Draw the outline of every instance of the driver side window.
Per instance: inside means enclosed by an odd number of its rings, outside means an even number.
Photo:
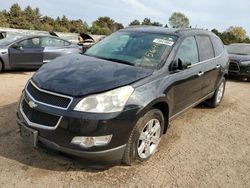
[[[179,49],[178,50],[176,55],[175,62],[180,62],[188,64],[195,64],[199,62],[198,57],[198,51],[196,41],[194,37],[189,37],[185,39],[184,39],[180,45]]]

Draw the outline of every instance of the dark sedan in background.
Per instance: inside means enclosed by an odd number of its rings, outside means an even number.
[[[230,56],[230,60],[229,73],[230,76],[246,79],[249,81],[250,81],[250,44],[232,44],[226,47]]]
[[[41,67],[45,63],[49,62],[59,56],[70,54],[77,54],[81,52],[81,50],[78,45],[73,44],[70,42],[61,38],[48,35],[32,35],[34,36],[16,37],[7,37],[1,40],[0,41],[0,73],[2,70],[21,69],[35,69]]]

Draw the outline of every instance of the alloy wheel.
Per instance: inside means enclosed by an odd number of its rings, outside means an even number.
[[[145,159],[149,157],[155,152],[160,141],[161,135],[161,125],[158,119],[152,119],[151,120],[147,122],[142,131],[139,137],[137,148],[138,154],[140,158]]]
[[[219,87],[218,89],[216,101],[217,104],[221,102],[223,96],[224,90],[224,82],[222,82]]]

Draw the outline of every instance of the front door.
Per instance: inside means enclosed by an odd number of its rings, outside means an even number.
[[[59,38],[51,37],[42,37],[41,40],[41,46],[45,48],[44,50],[43,63],[47,63],[59,56],[70,53],[71,52],[70,49],[66,48],[70,45],[70,43],[66,41]]]
[[[198,51],[196,41],[194,37],[186,37],[182,42],[178,50],[175,58],[174,63],[182,62],[186,64],[190,64],[189,66],[182,70],[178,70],[173,73],[172,78],[177,81],[175,82],[174,83],[172,89],[173,96],[172,96],[174,100],[173,103],[172,112],[170,115],[172,116],[183,110],[187,108],[196,102],[200,99],[202,95],[201,90],[202,84],[201,80],[202,78],[201,65],[198,63],[199,61]]]
[[[32,38],[26,39],[16,43],[9,47],[8,51],[9,55],[9,60],[12,67],[17,68],[37,68],[41,66],[43,61],[43,53],[44,49],[40,44],[40,39],[39,37],[36,37]]]

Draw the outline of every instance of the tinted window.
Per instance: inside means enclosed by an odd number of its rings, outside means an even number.
[[[217,56],[219,55],[223,52],[224,48],[224,45],[220,39],[216,37],[211,37],[211,38],[215,52],[216,57]]]
[[[70,43],[68,42],[63,40],[50,37],[43,37],[42,40],[41,45],[44,47],[61,47],[70,45]]]
[[[196,36],[199,52],[200,57],[200,61],[204,61],[209,59],[214,58],[214,51],[210,38],[207,36]]]
[[[185,39],[184,39],[180,46],[176,55],[175,61],[177,62],[180,61],[187,63],[189,63],[193,64],[198,63],[198,54],[197,45],[194,37],[189,37]]]
[[[42,47],[40,45],[40,41],[41,39],[37,37],[35,38],[27,39],[20,42],[18,44],[24,48],[38,48]]]

